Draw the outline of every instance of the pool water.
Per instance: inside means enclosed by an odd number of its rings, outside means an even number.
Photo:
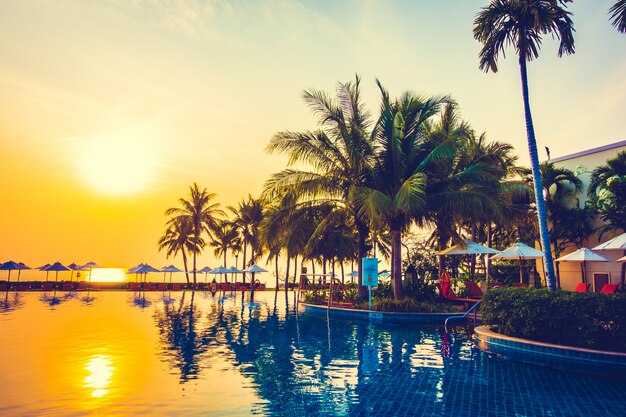
[[[478,351],[466,333],[448,335],[435,328],[383,325],[302,316],[295,313],[293,293],[256,293],[253,301],[248,293],[215,294],[202,292],[152,293],[109,292],[93,293],[10,293],[0,297],[0,415],[13,416],[149,415],[202,416],[264,415],[274,416],[626,416],[626,382],[565,373],[503,360]]]

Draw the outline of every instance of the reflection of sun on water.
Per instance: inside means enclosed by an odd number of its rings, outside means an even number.
[[[91,282],[123,282],[126,278],[124,270],[120,268],[99,268],[91,270]]]
[[[84,381],[85,386],[90,389],[93,389],[91,397],[100,398],[109,393],[109,387],[111,383],[111,379],[113,372],[111,357],[107,355],[95,355],[86,363],[86,368],[89,373]]]

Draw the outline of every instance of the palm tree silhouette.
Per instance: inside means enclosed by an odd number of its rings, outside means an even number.
[[[189,286],[190,282],[187,260],[187,252],[194,253],[204,246],[204,241],[200,238],[196,239],[192,232],[192,224],[184,218],[168,222],[168,227],[165,233],[159,240],[158,245],[159,251],[166,250],[166,254],[167,258],[177,255],[179,253],[182,255],[187,283]]]
[[[535,194],[541,241],[544,253],[548,285],[551,290],[556,290],[556,282],[552,257],[545,204],[543,198],[541,177],[537,152],[537,148],[529,100],[527,73],[527,62],[538,57],[543,34],[551,34],[560,40],[558,56],[574,53],[573,25],[569,13],[562,7],[568,0],[492,0],[489,5],[481,9],[474,22],[473,36],[484,45],[479,54],[480,69],[494,72],[498,70],[497,61],[500,53],[504,54],[505,47],[512,45],[517,53],[520,70],[527,136]]]
[[[180,207],[175,207],[167,209],[165,213],[168,216],[172,216],[167,224],[184,223],[189,227],[189,234],[193,236],[193,244],[190,248],[193,258],[193,276],[194,286],[197,285],[196,273],[197,267],[196,261],[197,255],[203,248],[206,242],[200,236],[205,233],[210,237],[213,230],[218,227],[220,217],[226,215],[219,207],[219,203],[210,203],[216,194],[207,192],[206,188],[201,189],[195,182],[190,188],[190,199],[179,198]]]

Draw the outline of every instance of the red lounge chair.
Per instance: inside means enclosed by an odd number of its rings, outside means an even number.
[[[160,283],[162,284],[158,284],[158,290],[161,291],[167,291],[167,284]]]
[[[25,284],[19,284],[17,287],[17,291],[27,291],[29,288],[29,286]]]
[[[88,283],[85,281],[80,281],[78,285],[78,290],[86,290],[88,287]]]
[[[157,286],[154,284],[144,284],[144,290],[147,291],[155,291],[157,290]]]
[[[141,289],[139,283],[130,283],[129,290],[132,291],[140,291]]]
[[[461,298],[456,295],[452,289],[451,284],[451,279],[450,275],[445,271],[440,278],[439,288],[441,296],[446,299],[453,301],[466,303],[467,302],[475,302],[479,301],[479,298]],[[478,289],[482,293],[479,287]],[[475,283],[471,283],[475,285]]]
[[[474,282],[470,281],[465,281],[465,285],[468,291],[470,298],[481,298],[485,294],[484,293],[480,287]]]
[[[0,283],[0,291],[6,291],[7,289],[8,288],[7,283]]]
[[[52,291],[53,289],[53,284],[51,283],[44,283],[42,286],[42,291]]]
[[[64,283],[62,286],[62,291],[73,291],[73,284],[71,283]]]
[[[600,292],[603,294],[615,294],[617,289],[617,284],[605,284],[602,288]]]
[[[584,283],[578,283],[574,290],[574,292],[581,293],[586,293],[588,289],[588,284]]]
[[[519,282],[514,282],[510,285],[513,287],[522,288],[527,288],[528,286],[527,284]]]
[[[172,284],[172,291],[180,291],[181,289],[181,285],[179,284]]]

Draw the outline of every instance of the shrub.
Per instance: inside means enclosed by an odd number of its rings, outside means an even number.
[[[391,297],[386,297],[382,298],[376,298],[372,300],[372,311],[391,312],[404,312],[427,313],[440,313],[454,311],[454,308],[451,303],[443,302],[419,301],[409,297],[405,297],[397,300]],[[356,308],[367,310],[369,306],[367,301],[357,304]]]
[[[562,291],[551,292],[546,289],[520,288],[499,288],[488,291],[483,300],[480,311],[484,323],[491,326],[495,331],[501,334],[544,342],[595,349],[626,352],[626,294],[611,295]]]

